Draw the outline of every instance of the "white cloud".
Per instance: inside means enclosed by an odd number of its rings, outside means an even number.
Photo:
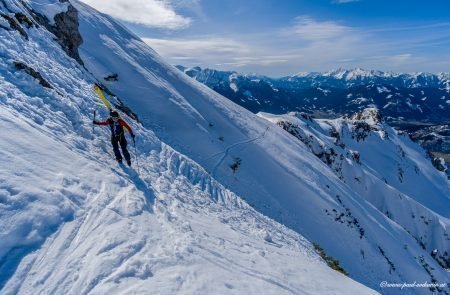
[[[300,16],[295,19],[295,25],[285,31],[286,34],[294,35],[303,39],[312,41],[327,40],[337,38],[349,33],[353,30],[349,27],[345,26],[332,21],[318,21],[308,16]]]
[[[143,40],[159,53],[164,56],[190,57],[198,57],[199,58],[213,55],[219,57],[222,55],[233,54],[246,54],[250,52],[250,50],[246,45],[232,39],[227,38],[209,37],[202,37],[204,38],[190,39],[165,39],[143,38]]]
[[[402,64],[408,62],[410,62],[413,57],[413,55],[408,53],[406,54],[401,54],[395,55],[390,58],[390,60],[396,64]]]
[[[195,39],[174,39],[170,40],[166,39],[142,38],[146,43],[173,64],[181,64],[185,66],[195,66],[200,65],[222,69],[235,68],[241,68],[255,66],[268,67],[268,66],[285,64],[294,59],[300,58],[299,54],[273,54],[273,48],[267,47],[263,47],[253,44],[242,42],[232,38],[221,38],[209,36],[205,36]]]
[[[143,38],[145,41],[172,64],[180,64],[188,67],[193,66],[209,67],[224,70],[238,70],[244,73],[256,72],[262,74],[280,76],[303,71],[327,71],[334,68],[342,67],[347,68],[360,67],[368,69],[390,70],[399,72],[418,71],[444,71],[450,64],[447,52],[438,56],[431,56],[423,53],[423,48],[428,48],[432,45],[438,48],[443,48],[448,45],[447,38],[441,38],[448,35],[448,30],[428,32],[431,25],[426,25],[427,34],[414,35],[413,28],[405,34],[405,29],[400,29],[401,36],[396,33],[395,26],[388,27],[395,33],[385,35],[383,28],[357,27],[343,24],[334,20],[321,21],[308,16],[300,16],[295,19],[290,27],[264,31],[258,34],[236,34],[225,36],[208,35],[204,36],[187,36],[182,38],[172,39],[168,37],[160,39]],[[438,42],[447,42],[442,44]]]
[[[187,39],[160,39],[144,38],[144,41],[164,57],[172,64],[180,64],[186,66],[196,66],[211,67],[219,69],[238,69],[243,72],[258,72],[264,74],[286,75],[290,73],[294,73],[304,69],[313,70],[328,70],[339,60],[355,58],[355,52],[367,52],[368,47],[361,48],[363,38],[358,30],[345,26],[333,21],[318,21],[310,17],[304,16],[295,19],[293,26],[279,30],[269,31],[259,34],[228,37],[204,36]]]
[[[175,10],[176,2],[169,0],[80,0],[82,1],[102,12],[103,12],[121,20],[143,25],[150,27],[170,29],[180,29],[188,27],[192,21],[191,19],[178,14]]]

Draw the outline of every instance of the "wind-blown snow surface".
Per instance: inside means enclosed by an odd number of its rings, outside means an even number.
[[[300,293],[305,292],[370,293],[369,289],[328,268],[304,238],[258,213],[231,192],[215,181],[198,165],[161,142],[152,132],[134,124],[138,134],[141,169],[140,177],[134,170],[116,166],[112,160],[107,131],[97,128],[91,133],[91,114],[97,102],[92,90],[93,77],[67,57],[46,30],[33,28],[27,31],[31,39],[28,43],[15,32],[1,31],[0,110],[3,131],[0,135],[2,166],[0,170],[0,286],[2,294],[68,294],[150,293],[172,294],[176,292],[191,293]],[[57,91],[43,88],[25,73],[15,71],[11,63],[19,59],[41,73]],[[10,10],[26,13],[21,7],[8,2]]]
[[[79,51],[87,71],[66,55],[52,35],[41,26],[27,29],[29,42],[16,31],[0,29],[0,113],[7,132],[0,133],[2,160],[1,179],[0,286],[4,293],[91,293],[152,291],[163,293],[322,293],[364,294],[373,292],[325,266],[313,252],[310,245],[299,233],[322,246],[328,254],[338,259],[351,278],[377,290],[381,281],[402,282],[447,281],[448,275],[415,240],[413,236],[345,184],[301,142],[270,123],[237,106],[163,62],[157,54],[119,24],[81,3],[70,1],[79,12],[80,30],[84,42]],[[107,130],[96,127],[92,138],[92,112],[98,103],[91,85],[116,72],[120,81],[107,83],[108,88],[139,116],[142,125],[132,124],[138,136],[137,148],[142,173],[114,166]],[[22,71],[15,71],[13,63],[18,60],[25,63],[40,73],[55,89],[44,88]],[[8,10],[0,4],[2,12],[12,14],[19,11],[30,17],[28,11],[14,1],[5,0]],[[327,211],[345,212],[348,223],[339,223]],[[33,9],[46,10],[46,4],[57,5],[56,1],[40,1]],[[234,174],[229,166],[240,162]],[[264,215],[289,226],[289,230]],[[408,291],[428,293],[428,288]],[[399,291],[394,289],[383,289],[384,293]]]
[[[8,167],[14,167],[14,171],[1,169],[0,174],[2,181],[2,242],[2,294],[30,293],[73,294],[99,293],[104,294],[146,292],[168,294],[181,291],[185,293],[268,293],[337,292],[370,293],[363,286],[359,286],[342,275],[327,268],[312,251],[309,243],[298,235],[258,214],[247,205],[209,178],[193,163],[162,144],[150,134],[146,134],[153,152],[149,155],[141,178],[127,169],[112,169],[101,162],[110,160],[94,149],[87,139],[77,142],[86,144],[85,148],[70,149],[72,142],[66,138],[63,142],[50,134],[48,129],[2,104],[1,115],[7,134],[15,134],[12,138],[2,137],[0,146]],[[54,117],[55,113],[39,111],[43,116]],[[16,93],[16,97],[27,99],[31,97]],[[203,186],[210,186],[215,191],[209,191]],[[95,155],[85,154],[88,150]]]
[[[124,169],[114,164],[108,141],[108,131],[97,128],[91,133],[91,114],[97,102],[92,90],[93,78],[64,53],[45,30],[33,28],[27,31],[31,39],[28,43],[15,32],[1,31],[0,109],[3,131],[0,135],[2,166],[0,170],[0,288],[2,294],[38,294],[133,293],[146,292],[166,294],[182,293],[304,293],[371,293],[369,289],[328,268],[314,252],[310,243],[296,233],[259,214],[234,194],[215,181],[198,165],[161,142],[153,133],[136,124],[141,167],[140,177],[133,169]],[[56,90],[45,89],[25,73],[13,70],[13,61],[22,61],[38,71]],[[11,11],[27,13],[22,7],[8,2]]]

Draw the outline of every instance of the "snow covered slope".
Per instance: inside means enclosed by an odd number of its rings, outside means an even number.
[[[314,252],[311,244],[302,237],[319,244],[327,254],[337,259],[354,280],[381,291],[380,282],[429,281],[446,282],[448,274],[405,229],[342,181],[300,141],[279,128],[234,104],[165,63],[157,54],[117,22],[76,1],[30,1],[31,9],[21,2],[7,0],[0,2],[3,19],[0,23],[0,113],[8,131],[1,133],[1,152],[8,161],[0,170],[1,184],[1,228],[0,285],[2,293],[104,293],[112,291],[126,293],[153,290],[162,293],[318,293],[366,294],[373,291],[326,267]],[[96,127],[92,135],[92,114],[99,102],[91,89],[94,82],[102,82],[117,98],[111,100],[128,114],[135,113],[141,124],[124,115],[138,134],[137,150],[141,167],[139,176],[134,170],[117,167],[112,159],[108,130]],[[437,201],[444,199],[446,189],[431,197]],[[117,74],[118,81],[104,81],[111,74]],[[99,106],[100,116],[105,117],[108,113]],[[396,293],[396,289],[383,289],[384,293]],[[411,291],[427,293],[428,288]]]
[[[369,201],[389,218],[401,226],[417,240],[421,247],[431,252],[435,249],[440,249],[438,259],[446,268],[450,268],[450,261],[448,255],[450,230],[448,197],[450,193],[445,174],[435,169],[427,158],[424,151],[404,134],[400,134],[392,128],[381,121],[381,117],[377,109],[367,109],[350,117],[333,120],[316,120],[303,113],[292,113],[280,116],[264,113],[258,114],[282,128],[305,144],[310,150],[314,154],[332,169],[337,176],[361,196]]]
[[[93,77],[68,56],[53,39],[52,35],[40,26],[26,30],[28,41],[14,31],[1,30],[0,115],[4,132],[0,134],[2,165],[0,172],[0,294],[80,294],[131,293],[148,292],[165,294],[184,293],[297,293],[305,292],[370,293],[369,289],[328,268],[314,251],[310,243],[296,233],[259,214],[234,194],[215,181],[198,165],[161,142],[153,133],[137,124],[132,125],[137,129],[141,167],[140,176],[134,171],[113,164],[108,139],[108,131],[97,127],[92,135],[91,114],[97,102],[92,89]],[[25,8],[10,1],[5,13],[20,12],[32,19]],[[44,87],[28,74],[36,72],[51,88]],[[29,66],[25,71],[16,69],[17,61]]]
[[[147,145],[154,151],[145,159],[147,163],[139,178],[133,171],[103,164],[110,159],[102,154],[103,144],[97,139],[93,146],[89,138],[56,138],[48,127],[37,124],[33,119],[16,111],[13,107],[2,104],[0,109],[3,126],[8,132],[2,134],[0,144],[5,165],[14,169],[0,169],[2,200],[1,205],[1,278],[2,294],[83,294],[92,293],[96,294],[154,292],[162,294],[185,293],[270,293],[274,294],[311,292],[320,293],[335,292],[339,293],[370,294],[369,290],[327,267],[315,254],[310,244],[297,234],[260,215],[234,195],[209,178],[199,167],[160,142],[150,133],[140,132],[148,140]],[[47,118],[47,124],[53,123],[58,114],[48,110],[41,110],[34,104],[29,107]],[[15,93],[15,97],[28,100],[32,97]]]

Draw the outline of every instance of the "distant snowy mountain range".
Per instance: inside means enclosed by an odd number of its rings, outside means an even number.
[[[236,72],[219,71],[211,69],[201,69],[200,67],[188,68],[176,66],[181,70],[198,81],[220,93],[234,102],[254,112],[266,112],[276,114],[282,114],[293,111],[306,112],[320,118],[333,118],[360,111],[366,108],[375,107],[379,109],[382,116],[390,124],[410,133],[413,138],[421,143],[428,151],[446,154],[446,158],[450,164],[450,73],[435,74],[425,73],[401,74],[377,71],[366,71],[360,68],[351,70],[340,69],[323,73],[302,73],[277,79],[259,75],[243,75]]]
[[[426,73],[406,74],[399,74],[376,71],[367,71],[360,69],[347,70],[341,69],[324,73],[303,73],[277,79],[259,75],[242,75],[235,72],[218,71],[213,69],[189,68],[176,66],[181,70],[198,81],[205,84],[225,96],[255,113],[261,111],[279,114],[291,111],[321,112],[331,115],[336,115],[355,112],[371,106],[375,106],[382,111],[383,115],[391,121],[400,120],[440,123],[445,120],[450,120],[450,73],[443,73],[435,75]]]
[[[169,65],[151,48],[117,21],[76,0],[50,0],[30,1],[0,0],[0,159],[0,294],[359,294],[431,294],[449,294],[448,282],[450,262],[450,186],[445,174],[434,167],[423,149],[402,132],[394,129],[381,120],[381,109],[357,107],[352,115],[314,120],[308,113],[293,112],[281,114],[283,104],[257,99],[257,87],[246,93],[252,103],[278,107],[280,111],[252,113]],[[119,165],[113,157],[110,129],[92,125],[92,121],[106,118],[109,112],[93,90],[94,83],[99,84],[111,104],[131,126],[137,136],[135,146],[128,134],[124,134],[133,155],[131,168]],[[274,93],[284,91],[260,77],[253,79]],[[237,94],[243,87],[227,79],[225,85]],[[322,86],[315,89],[325,96],[328,90]],[[419,284],[400,289],[402,283]]]

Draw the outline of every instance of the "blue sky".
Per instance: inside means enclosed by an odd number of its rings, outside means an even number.
[[[360,68],[399,72],[450,72],[450,1],[389,0],[201,0],[81,0],[119,19],[153,48],[170,63],[191,66],[196,65],[224,70],[234,70],[245,73],[258,73],[273,76],[291,75],[298,72],[325,71],[338,68]]]

